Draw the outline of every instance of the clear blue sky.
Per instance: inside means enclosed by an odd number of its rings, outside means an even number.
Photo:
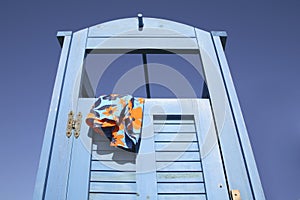
[[[226,51],[227,57],[240,101],[265,193],[267,199],[276,200],[288,199],[295,200],[300,199],[300,89],[300,66],[299,62],[300,54],[299,42],[300,28],[300,1],[292,0],[276,1],[220,1],[160,1],[155,0],[109,1],[54,1],[0,1],[0,24],[1,30],[0,45],[1,56],[0,89],[1,93],[0,108],[1,112],[0,119],[1,136],[0,141],[0,193],[1,199],[32,199],[32,196],[51,96],[60,53],[60,47],[56,39],[56,32],[61,30],[74,31],[97,24],[114,19],[136,16],[137,12],[141,12],[147,17],[163,18],[188,24],[208,31],[215,30],[227,30],[228,36]]]

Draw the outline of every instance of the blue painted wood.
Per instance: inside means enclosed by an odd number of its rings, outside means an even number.
[[[45,196],[46,200],[60,199],[62,200],[66,198],[67,193],[67,184],[70,164],[71,146],[72,148],[73,137],[69,138],[66,137],[66,126],[67,122],[68,114],[71,110],[76,110],[77,105],[76,105],[79,92],[78,79],[80,80],[80,75],[85,51],[85,47],[87,35],[87,29],[85,29],[80,31],[73,34],[67,65],[64,84],[62,90],[61,98],[61,102],[57,119],[57,124],[55,128],[55,132],[52,152],[50,165]]]
[[[251,187],[248,177],[246,168],[242,152],[234,122],[229,103],[222,76],[213,43],[210,33],[195,28],[202,62],[207,85],[209,90],[211,103],[215,122],[216,123],[217,133],[219,140],[226,171],[227,178],[229,185],[229,189],[239,189],[242,198],[253,199]]]
[[[193,172],[185,171],[183,172],[157,172],[157,181],[160,182],[184,183],[187,182],[202,182],[204,183],[203,173],[201,172]]]
[[[142,137],[139,152],[137,156],[137,189],[138,199],[142,200],[147,199],[156,199],[157,193],[157,182],[156,175],[155,156],[154,133],[152,117],[148,112],[144,112],[143,118]],[[144,110],[148,110],[149,102],[148,104],[149,99],[145,99]]]
[[[111,193],[128,193],[135,194],[137,189],[136,183],[127,183],[103,182],[91,182],[90,185],[90,192],[95,193],[93,192]],[[79,185],[81,184],[79,183],[78,183]]]
[[[220,150],[216,133],[215,126],[212,114],[211,109],[210,103],[208,99],[201,99],[203,100],[194,101],[194,109],[197,114],[195,115],[195,119],[197,126],[196,125],[198,139],[198,143],[200,148],[200,152],[204,177],[208,200],[221,199],[229,199],[223,166],[220,153]]]
[[[175,142],[169,142],[170,140],[167,142],[157,142],[155,143],[155,147],[156,151],[190,151],[198,151],[198,143],[196,142],[190,142],[192,141],[186,142],[182,142],[182,141],[174,143]]]
[[[104,193],[90,193],[89,196],[89,200],[135,200],[137,199],[137,195],[135,194],[120,194]]]
[[[68,185],[67,200],[80,199],[87,199],[89,190],[90,171],[90,167],[92,143],[91,130],[85,122],[85,118],[89,112],[95,100],[94,98],[80,98],[78,101],[77,113],[81,112],[83,117],[82,122],[79,138],[73,140],[72,152],[71,157]]]
[[[97,182],[136,182],[136,173],[134,172],[127,172],[121,171],[123,172],[109,171],[92,171],[90,181]]]
[[[57,118],[58,110],[60,103],[62,87],[64,81],[66,65],[70,47],[72,36],[72,32],[67,32],[67,34],[64,34],[64,40],[63,44],[60,58],[55,82],[49,111],[48,116],[47,124],[46,126],[43,144],[41,153],[39,166],[36,179],[35,188],[33,196],[33,200],[38,200],[43,199],[45,189],[46,185],[50,160],[50,156],[52,151],[52,145]],[[62,33],[59,34],[62,35]]]
[[[164,161],[160,162],[156,162],[156,167],[157,171],[173,171],[178,172],[185,171],[202,171],[202,169],[201,162],[197,161],[191,162],[179,162],[167,161]]]
[[[179,151],[180,147],[174,151],[170,151],[156,152],[156,156],[157,176],[158,182],[164,182],[165,184],[158,184],[158,193],[174,193],[179,192],[190,193],[180,198],[176,195],[172,196],[158,195],[158,199],[162,198],[164,199],[168,197],[183,199],[187,198],[190,199],[198,199],[205,198],[206,194],[208,200],[221,199],[229,199],[224,172],[218,145],[217,140],[214,123],[211,111],[210,103],[208,99],[156,99],[151,99],[147,101],[152,103],[144,109],[152,115],[161,114],[165,114],[194,115],[194,127],[188,126],[189,131],[194,131],[194,135],[198,135],[196,140],[201,150],[189,152],[187,147],[184,151]],[[176,182],[176,179],[180,179],[179,177],[171,181],[170,178],[173,177],[171,171],[177,172],[178,177],[182,173],[186,175],[190,175],[190,177],[182,177],[181,182],[192,182],[196,180],[202,183],[203,179],[198,179],[192,171],[197,171],[198,174],[203,171],[204,182],[199,189],[200,185],[195,183],[190,185],[182,184],[180,185],[186,185],[188,189],[179,187],[177,189],[176,184],[172,186],[172,182]],[[186,133],[181,133],[180,130],[186,130],[186,128],[177,128],[177,134],[181,136],[186,136]],[[162,181],[161,173],[159,172],[167,173],[169,180],[165,179]],[[204,193],[204,195],[199,196],[189,196],[194,192]],[[170,138],[169,138],[171,142],[177,143],[180,141]],[[168,129],[167,125],[160,124],[164,129]],[[192,144],[195,139],[192,137],[189,140]],[[212,148],[208,148],[211,143],[209,142],[213,142]],[[157,122],[155,120],[154,126],[155,128]],[[176,134],[168,134],[169,136],[176,135]],[[205,149],[209,149],[209,151],[205,151]],[[151,125],[151,122],[146,123]],[[186,126],[183,122],[183,127]],[[202,150],[204,154],[202,156]]]
[[[145,38],[141,37],[129,38],[111,37],[113,38],[89,38],[87,42],[87,49],[108,50],[116,49],[121,50],[127,50],[127,51],[139,49],[154,49],[177,50],[197,50],[197,42],[195,38]]]
[[[263,200],[265,198],[260,180],[254,157],[249,139],[247,130],[237,96],[233,82],[223,48],[220,37],[215,35],[214,34],[213,39],[216,50],[217,55],[219,60],[221,69],[228,94],[229,102],[230,100],[231,107],[238,132],[245,160],[247,164],[247,169],[249,173],[250,179],[254,193],[255,199],[259,199]]]
[[[168,20],[152,18],[144,17],[143,16],[144,26],[142,30],[138,30],[138,23],[137,18],[128,18],[115,20],[104,23],[90,27],[89,32],[89,37],[166,37],[170,38],[171,37],[175,38],[182,37],[195,37],[195,33],[193,27],[180,23]]]
[[[162,195],[158,195],[158,200],[175,200],[173,199],[180,200],[207,200],[206,195],[204,194],[177,194],[173,195],[165,194],[160,194]]]
[[[132,163],[120,163],[120,164],[116,162],[112,161],[105,161],[93,160],[91,163],[91,169],[94,170],[112,171],[117,170],[117,171],[134,172],[136,171],[136,164]]]

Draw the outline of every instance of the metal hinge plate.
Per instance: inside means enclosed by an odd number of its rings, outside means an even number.
[[[241,200],[240,191],[238,190],[231,190],[230,192],[232,200]]]
[[[67,127],[66,131],[66,135],[69,139],[70,138],[72,134],[73,124],[73,115],[74,115],[72,111],[70,111],[68,115]]]
[[[81,125],[82,121],[82,116],[81,112],[78,113],[75,120],[73,119],[74,115],[74,114],[71,110],[68,115],[67,127],[66,131],[66,135],[69,139],[70,138],[72,134],[72,131],[74,128],[75,132],[74,134],[75,138],[78,138],[80,134]]]
[[[82,121],[82,115],[80,111],[77,115],[74,126],[75,132],[74,134],[75,138],[78,138],[80,134],[81,125]]]

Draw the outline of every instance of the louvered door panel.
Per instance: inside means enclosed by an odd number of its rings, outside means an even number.
[[[194,116],[192,115],[153,115],[153,122],[155,138],[156,164],[157,172],[158,199],[184,199],[188,200],[193,199],[206,199],[205,183],[204,180],[196,130]]]

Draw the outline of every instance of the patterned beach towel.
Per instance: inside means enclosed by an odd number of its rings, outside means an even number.
[[[124,95],[112,94],[110,95],[103,95],[99,97],[92,107],[86,119],[87,124],[94,129],[94,131],[102,135],[105,135],[110,141],[110,145],[124,149],[128,151],[134,152],[138,151],[139,142],[141,134],[143,115],[143,110],[144,98],[136,98],[130,95]]]

